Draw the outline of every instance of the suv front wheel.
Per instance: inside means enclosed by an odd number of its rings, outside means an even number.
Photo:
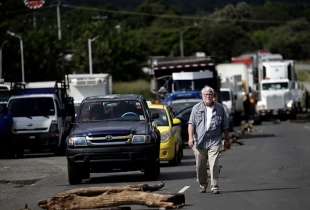
[[[144,174],[147,179],[153,180],[157,180],[160,174],[160,163],[159,159],[154,161],[153,162],[153,163],[146,166],[145,166],[144,170]]]
[[[72,185],[81,183],[82,179],[80,175],[79,167],[77,166],[69,160],[67,162],[68,175],[68,179],[69,183],[70,184]]]

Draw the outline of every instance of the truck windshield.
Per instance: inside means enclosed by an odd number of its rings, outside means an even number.
[[[55,108],[54,103],[52,98],[45,97],[39,98],[41,97],[37,97],[33,98],[20,98],[12,99],[9,103],[9,107],[8,105],[9,111],[13,117],[22,117],[41,116],[48,116],[55,115]]]
[[[230,95],[229,91],[221,91],[220,94],[221,100],[224,101],[230,101],[231,99],[230,100]]]
[[[78,119],[79,122],[102,121],[107,120],[120,120],[135,121],[146,120],[143,108],[139,101],[131,100],[115,100],[113,101],[102,101],[86,102],[81,105],[79,114]]]
[[[265,90],[279,90],[288,89],[288,83],[286,82],[279,82],[277,83],[268,83],[262,84],[262,89]]]
[[[9,90],[7,90],[1,89],[1,86],[0,89],[0,102],[7,102],[10,96],[10,94]]]

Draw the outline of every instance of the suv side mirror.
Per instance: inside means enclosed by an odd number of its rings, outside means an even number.
[[[181,120],[177,118],[173,118],[173,122],[172,122],[174,127],[175,126],[182,124],[181,123],[183,122]]]
[[[151,116],[152,121],[153,120],[159,118],[159,113],[152,113]]]

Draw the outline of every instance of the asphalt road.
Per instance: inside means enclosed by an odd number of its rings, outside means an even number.
[[[15,210],[23,208],[26,202],[31,210],[39,209],[37,202],[65,190],[79,187],[134,184],[139,183],[158,183],[162,181],[166,184],[160,192],[176,192],[184,186],[189,185],[189,189],[185,192],[186,204],[182,209],[201,210],[225,209],[234,210],[251,210],[272,209],[276,210],[309,209],[310,205],[310,126],[310,122],[286,122],[278,123],[264,122],[262,126],[257,126],[255,131],[241,140],[244,145],[233,145],[232,149],[224,153],[221,158],[222,167],[220,178],[221,195],[214,195],[209,192],[203,194],[199,192],[198,185],[195,180],[194,159],[191,149],[185,149],[185,156],[180,166],[169,166],[163,162],[161,169],[160,179],[155,182],[143,181],[143,174],[139,172],[104,174],[92,174],[91,179],[77,186],[68,186],[66,171],[66,161],[64,157],[56,157],[45,154],[33,155],[29,154],[23,159],[0,159],[0,210]],[[132,206],[132,209],[153,209],[141,206]]]

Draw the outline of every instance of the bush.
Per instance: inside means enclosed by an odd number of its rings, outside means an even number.
[[[113,85],[113,93],[116,94],[137,94],[142,95],[148,100],[149,100],[154,97],[150,90],[150,82],[145,80],[135,80],[137,81],[123,82],[115,82]]]
[[[301,71],[297,71],[297,77],[299,81],[310,81],[310,71],[304,70],[299,70]]]

